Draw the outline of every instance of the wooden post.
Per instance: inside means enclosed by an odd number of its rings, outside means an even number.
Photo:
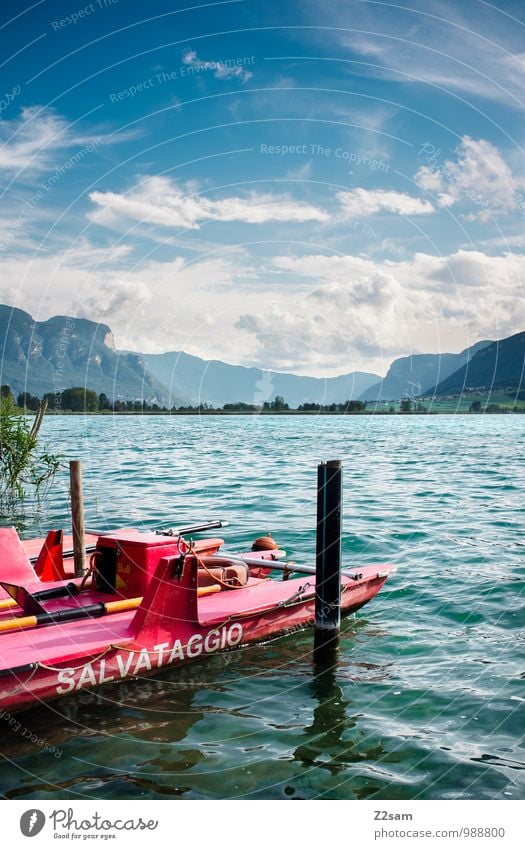
[[[81,461],[77,460],[70,460],[70,480],[72,523],[74,566],[75,576],[79,577],[84,575],[85,571],[85,532],[84,511],[82,481],[82,468]]]
[[[318,465],[317,495],[316,582],[315,613],[315,625],[316,641],[327,640],[337,636],[340,626],[341,586],[341,518],[342,496],[342,462],[338,459]]]

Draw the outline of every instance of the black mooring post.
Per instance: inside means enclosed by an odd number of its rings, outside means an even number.
[[[316,643],[325,642],[338,635],[340,624],[341,576],[341,521],[342,499],[342,462],[337,459],[318,465],[317,495],[316,583],[315,612],[315,627]]]

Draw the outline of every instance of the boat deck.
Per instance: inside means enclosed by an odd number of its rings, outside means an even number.
[[[25,539],[20,540],[23,549],[27,557],[34,557],[38,556],[47,538],[43,537],[23,540]],[[68,535],[64,534],[63,541],[63,547],[65,551],[69,550],[73,548],[73,540],[72,535]],[[86,546],[96,545],[99,535],[87,534],[85,536]],[[65,563],[71,562],[71,572],[73,569],[72,558],[66,558]]]
[[[303,597],[315,596],[315,576],[304,575],[284,581],[275,579],[250,579],[249,584],[241,590],[217,593],[199,600],[199,619],[201,624],[207,627],[216,625],[240,615],[244,616],[253,611],[255,615],[291,600],[299,594]],[[346,576],[342,576],[342,584],[357,587],[369,581],[385,570],[392,571],[392,567],[383,564],[363,567],[358,570],[363,577],[360,581],[356,581]]]
[[[102,619],[96,618],[42,627],[9,634],[9,640],[4,635],[0,636],[0,671],[38,662],[49,665],[66,663],[71,660],[73,666],[83,663],[105,651],[111,644],[124,644],[132,639],[130,627],[135,611],[110,615]]]

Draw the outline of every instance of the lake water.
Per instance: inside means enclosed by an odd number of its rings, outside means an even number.
[[[390,561],[399,569],[372,603],[344,622],[338,665],[321,671],[313,665],[311,630],[299,632],[262,646],[211,657],[181,670],[165,671],[153,678],[109,686],[27,712],[17,735],[0,719],[0,791],[9,798],[230,798],[523,799],[525,787],[524,596],[525,416],[414,417],[59,417],[46,420],[42,436],[67,458],[82,458],[88,526],[102,528],[174,524],[214,517],[230,521],[225,533],[229,548],[241,549],[269,529],[291,558],[313,563],[315,547],[315,477],[319,460],[341,457],[345,464],[344,554],[347,566]],[[37,524],[26,528],[26,535],[68,525],[66,472],[54,483],[53,496]],[[23,736],[24,727],[58,750],[54,753]]]

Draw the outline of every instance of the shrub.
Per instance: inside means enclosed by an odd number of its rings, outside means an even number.
[[[9,395],[0,397],[0,509],[2,513],[9,511],[26,497],[26,487],[30,488],[37,499],[41,496],[43,488],[50,483],[60,465],[60,457],[49,453],[46,448],[39,450],[38,435],[47,404],[41,404],[31,425],[27,418],[19,414],[15,406],[13,398]]]

